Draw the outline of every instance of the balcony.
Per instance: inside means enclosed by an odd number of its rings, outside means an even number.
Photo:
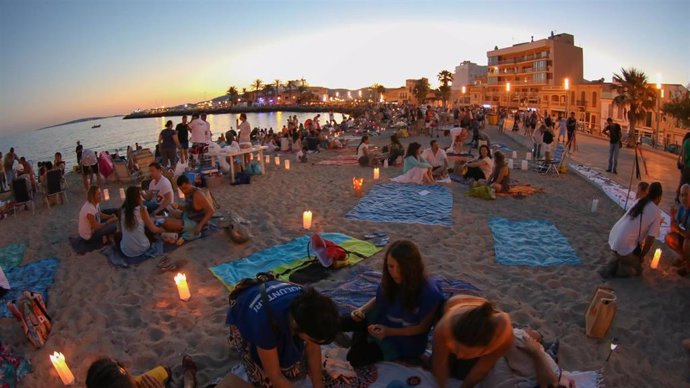
[[[576,100],[576,105],[578,106],[582,106],[586,107],[587,105],[587,100]]]

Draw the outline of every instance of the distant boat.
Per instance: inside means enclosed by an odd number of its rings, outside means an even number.
[[[95,128],[100,128],[101,126],[100,124],[96,124],[91,127],[92,129]]]

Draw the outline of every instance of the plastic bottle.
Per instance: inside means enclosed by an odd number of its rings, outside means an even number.
[[[158,366],[141,375],[133,377],[136,383],[140,383],[143,379],[144,376],[149,376],[155,379],[161,383],[161,384],[165,384],[168,380],[170,376],[167,369],[162,366]]]

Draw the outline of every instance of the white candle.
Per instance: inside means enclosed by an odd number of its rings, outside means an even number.
[[[109,191],[108,189],[103,189],[103,197],[104,201],[108,201],[110,200],[110,196]]]
[[[286,170],[290,170],[290,160],[288,159],[287,158],[284,162],[285,168]]]
[[[119,188],[119,193],[120,199],[125,199],[125,189],[123,188]]]
[[[508,165],[509,169],[513,169],[514,168],[514,164],[513,159],[509,159],[508,161]]]
[[[521,163],[521,169],[524,170],[528,170],[528,161],[526,160],[522,160]]]
[[[175,282],[177,286],[179,296],[182,301],[187,301],[191,298],[191,294],[186,279],[186,274],[178,273],[174,278]]]
[[[373,169],[373,178],[374,180],[378,180],[379,178],[379,168],[377,167]]]
[[[650,268],[655,269],[659,268],[658,267],[662,252],[661,253],[661,249],[657,248],[655,252],[652,260],[650,266]]]
[[[526,152],[526,160],[530,161],[531,159],[532,161],[532,153],[530,152]]]
[[[389,166],[388,159],[386,159],[388,158],[384,159],[383,167],[386,168],[390,167]]]
[[[599,200],[597,199],[593,199],[592,202],[591,208],[591,212],[593,213],[597,211],[598,207]]]
[[[518,155],[517,156],[517,151],[512,151],[512,157],[513,159],[517,159]]]
[[[71,371],[67,365],[63,353],[55,352],[49,356],[51,362],[58,374],[61,380],[64,385],[70,385],[74,383],[75,378]]]
[[[312,220],[312,212],[310,211],[304,211],[303,214],[303,228],[307,230],[308,230],[311,228]]]
[[[275,156],[274,161],[275,161],[275,165],[278,166],[280,166],[280,158],[279,156]]]

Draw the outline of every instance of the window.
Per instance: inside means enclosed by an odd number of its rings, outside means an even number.
[[[647,112],[645,120],[645,126],[647,127],[651,127],[652,125],[652,112]]]
[[[541,61],[536,61],[534,64],[533,70],[536,71],[542,71],[546,70],[546,61],[544,60],[539,60]]]
[[[535,73],[537,74],[533,74],[532,77],[533,82],[538,83],[546,83],[546,74],[544,73]]]
[[[582,91],[581,94],[580,103],[579,101],[578,105],[585,105],[586,95],[584,91]]]
[[[560,100],[559,99],[558,95],[552,95],[551,97],[551,101],[556,103]]]
[[[595,108],[597,107],[597,94],[596,92],[592,92],[592,107]]]

